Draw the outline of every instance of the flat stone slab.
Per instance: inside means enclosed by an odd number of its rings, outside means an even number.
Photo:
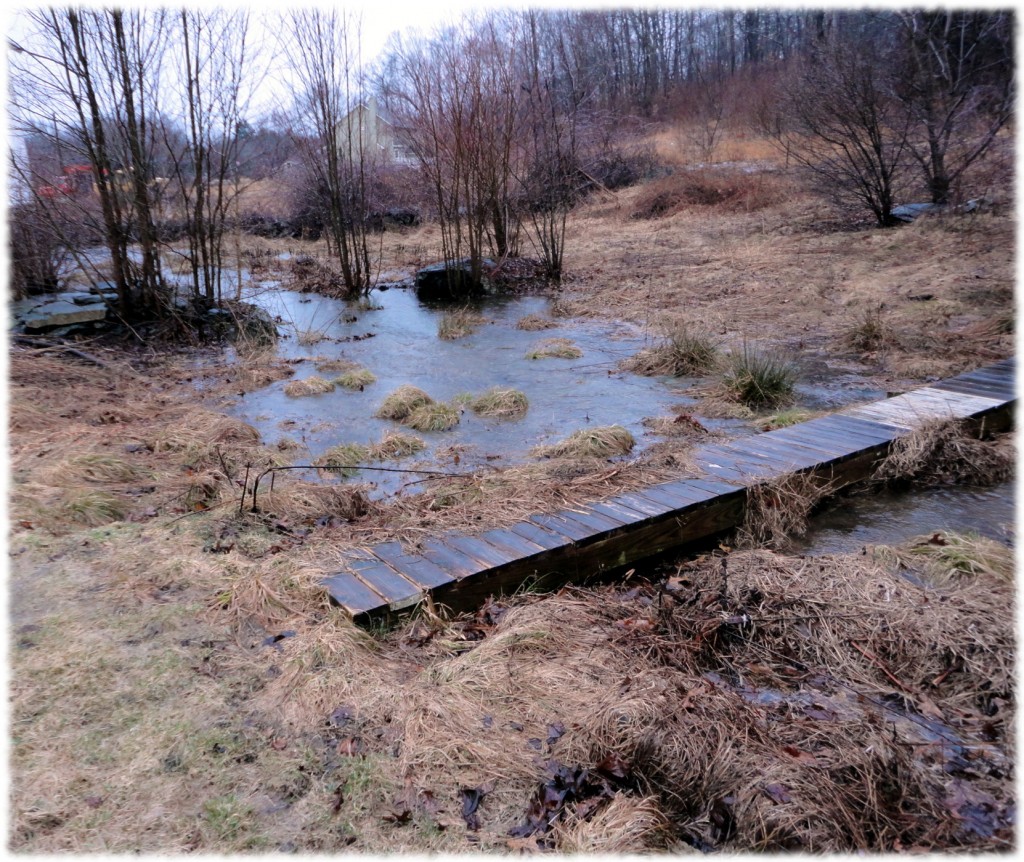
[[[37,307],[23,317],[22,322],[27,332],[33,332],[55,327],[103,320],[106,316],[106,307],[102,302],[90,305],[78,305],[73,302],[59,301],[44,304]]]

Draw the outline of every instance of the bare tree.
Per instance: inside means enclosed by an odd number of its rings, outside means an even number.
[[[104,238],[110,257],[109,268],[117,290],[119,312],[126,319],[165,314],[170,306],[160,264],[152,191],[153,129],[157,83],[163,47],[164,14],[117,10],[66,9],[33,11],[27,15],[34,28],[34,51],[17,50],[13,73],[20,86],[14,102],[17,129],[24,133],[48,134],[51,120],[55,128],[52,134],[90,167],[99,204]],[[25,177],[31,188],[38,188],[35,178]]]
[[[884,58],[867,43],[822,43],[815,53],[798,66],[796,73],[783,84],[784,96],[759,116],[760,129],[773,138],[782,149],[819,179],[823,188],[841,201],[855,201],[869,209],[882,227],[896,223],[891,211],[905,185],[908,171],[907,135],[908,119],[904,109],[891,95],[891,83]]]
[[[353,296],[370,292],[374,283],[367,236],[368,184],[375,154],[376,121],[364,99],[365,90],[360,60],[360,24],[352,13],[324,9],[294,12],[289,19],[289,30],[301,92],[297,105],[299,128],[311,134],[296,134],[295,139],[325,213],[328,242],[337,257],[346,291]]]
[[[987,152],[1013,113],[1013,13],[945,10],[931,11],[918,10],[899,13],[901,74],[896,81],[895,92],[910,115],[911,125],[907,148],[922,169],[933,203],[945,203],[964,172]]]

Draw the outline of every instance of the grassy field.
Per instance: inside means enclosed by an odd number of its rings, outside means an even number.
[[[614,853],[705,850],[908,851],[943,848],[1008,849],[1014,842],[1013,554],[997,544],[951,534],[855,555],[805,559],[758,547],[716,552],[638,572],[623,584],[497,599],[460,618],[428,605],[392,627],[363,631],[330,608],[318,583],[346,549],[390,539],[411,543],[447,529],[477,531],[684,472],[694,419],[647,458],[624,464],[562,456],[429,486],[423,494],[378,502],[351,481],[322,485],[280,474],[254,513],[239,498],[256,468],[285,462],[290,454],[218,410],[222,400],[290,376],[294,368],[266,353],[229,365],[88,346],[102,365],[13,344],[10,351],[9,615],[10,849],[20,852],[372,852],[555,851]],[[560,313],[639,321],[657,337],[698,321],[726,353],[749,339],[808,361],[825,358],[898,389],[1012,354],[1014,221],[1008,203],[971,216],[928,219],[895,230],[856,229],[785,173],[732,177],[738,191],[701,204],[692,184],[710,182],[707,170],[684,188],[663,181],[594,197],[572,214]],[[440,242],[434,225],[383,234],[383,268],[398,271],[437,259]],[[247,240],[251,248],[318,250],[296,242]],[[765,157],[753,142],[735,141],[733,159]],[[672,204],[651,218],[652,200],[663,193]],[[1006,467],[1006,439],[991,457]]]

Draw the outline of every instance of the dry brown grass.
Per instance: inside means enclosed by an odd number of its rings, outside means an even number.
[[[528,314],[519,319],[516,324],[516,328],[525,331],[538,331],[556,327],[558,324],[554,321],[535,314]]]
[[[585,458],[592,457],[603,458],[628,454],[634,447],[635,441],[631,433],[621,426],[613,425],[578,430],[560,442],[549,445],[535,447],[531,453],[537,457],[552,458]]]
[[[572,359],[579,358],[583,355],[581,349],[575,345],[568,338],[551,338],[540,341],[529,350],[526,355],[526,359],[559,358]]]
[[[791,473],[777,479],[761,482],[748,486],[743,520],[738,529],[738,540],[742,547],[766,547],[778,550],[787,548],[791,539],[805,534],[810,513],[831,491],[829,484],[807,473]]]
[[[1003,435],[995,444],[969,432],[962,422],[937,420],[924,423],[918,428],[894,441],[886,457],[876,468],[874,479],[886,482],[913,482],[921,484],[962,483],[986,485],[1002,481],[1012,475],[1016,459],[1015,447],[1011,436]]]
[[[285,385],[284,392],[287,396],[294,398],[323,394],[334,391],[335,383],[315,375],[309,377],[299,380],[294,380]]]
[[[636,199],[631,217],[635,219],[652,219],[675,215],[687,208],[715,208],[727,213],[741,212],[751,213],[777,205],[791,192],[791,185],[773,174],[714,169],[677,170],[670,175],[647,184]]]

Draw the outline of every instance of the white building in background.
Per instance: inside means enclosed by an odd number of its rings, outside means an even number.
[[[407,133],[385,110],[380,107],[375,96],[371,96],[367,101],[358,103],[342,120],[340,124],[345,128],[350,139],[357,139],[361,141],[365,153],[373,158],[378,164],[409,167],[417,165],[417,160],[410,146]]]

